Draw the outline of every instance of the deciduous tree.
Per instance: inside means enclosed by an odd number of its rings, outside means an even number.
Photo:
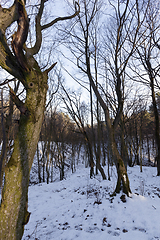
[[[59,21],[68,20],[76,16],[80,11],[78,3],[75,3],[75,13],[70,16],[63,17],[59,17],[51,21],[46,24],[42,25],[41,21],[45,6],[48,1],[42,0],[40,2],[36,7],[35,16],[35,34],[31,35],[33,44],[33,46],[26,46],[26,42],[28,34],[30,22],[26,9],[26,1],[22,0],[15,0],[12,6],[8,8],[0,7],[0,66],[9,73],[21,82],[25,90],[26,96],[25,101],[22,101],[10,87],[10,94],[14,103],[20,111],[20,116],[18,132],[15,140],[13,152],[5,168],[5,180],[2,193],[2,197],[0,209],[0,239],[7,239],[18,240],[22,238],[24,229],[24,225],[28,222],[30,214],[27,210],[28,196],[28,187],[29,175],[36,149],[38,141],[44,113],[46,100],[48,74],[57,63],[53,63],[47,70],[43,71],[37,61],[35,56],[39,51],[42,45],[43,31],[48,29]],[[17,22],[17,31],[12,35],[11,48],[6,38],[6,31],[12,24]]]

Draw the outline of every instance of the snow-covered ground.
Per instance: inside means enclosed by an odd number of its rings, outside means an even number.
[[[115,197],[110,197],[110,193],[112,193],[116,184],[116,172],[114,167],[112,173],[112,181],[103,181],[100,176],[92,179],[89,178],[89,169],[80,166],[74,174],[67,174],[66,179],[62,181],[56,181],[47,185],[46,183],[34,185],[29,187],[29,210],[31,214],[29,223],[25,227],[23,240],[33,239],[42,240],[91,240],[95,239],[102,240],[160,240],[160,177],[156,177],[156,168],[152,167],[143,167],[143,171],[141,174],[138,166],[132,168],[128,168],[128,172],[131,186],[132,193],[130,197],[126,198],[126,202],[122,202],[120,198],[122,194],[120,194]]]

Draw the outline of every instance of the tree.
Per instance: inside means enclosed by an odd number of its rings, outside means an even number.
[[[76,124],[79,131],[79,133],[83,134],[85,141],[86,146],[87,146],[90,169],[90,177],[92,177],[94,173],[94,158],[93,153],[92,142],[88,135],[88,134],[85,127],[84,116],[84,112],[83,110],[87,108],[85,107],[84,109],[83,104],[82,102],[81,104],[81,98],[80,100],[81,95],[77,97],[77,94],[73,92],[73,93],[69,95],[69,91],[67,91],[65,87],[61,84],[63,96],[61,96],[64,102],[68,112],[71,117]],[[104,172],[102,170],[102,176],[106,177],[105,176]]]
[[[35,17],[35,34],[31,35],[35,41],[34,46],[27,47],[26,42],[28,34],[30,22],[27,13],[25,5],[27,1],[21,0],[15,0],[12,6],[8,8],[4,8],[0,5],[0,66],[9,73],[21,82],[24,88],[26,95],[25,101],[22,101],[10,87],[10,94],[13,101],[19,110],[20,112],[20,117],[18,131],[17,135],[15,139],[13,152],[5,168],[5,180],[2,193],[2,197],[0,209],[0,233],[1,239],[21,239],[24,231],[24,225],[28,222],[30,214],[27,210],[28,194],[28,189],[29,175],[36,149],[38,141],[44,113],[46,100],[48,74],[54,67],[57,63],[53,63],[49,68],[44,71],[42,71],[36,59],[35,55],[39,52],[42,45],[42,31],[43,31],[51,27],[59,21],[68,20],[76,16],[79,12],[79,6],[77,2],[75,2],[75,13],[70,16],[57,18],[47,24],[41,25],[41,21],[45,5],[47,1],[45,0],[41,0],[40,4],[36,5],[36,9],[38,8]],[[7,30],[12,24],[17,22],[18,27],[17,30],[12,36],[11,49],[5,35]]]
[[[156,88],[160,89],[159,88],[159,84],[158,81],[160,69],[160,61],[159,63],[160,50],[159,46],[157,39],[159,35],[159,28],[160,24],[159,19],[159,6],[160,6],[159,2],[155,1],[151,2],[147,1],[149,2],[149,6],[147,13],[147,17],[143,29],[144,32],[143,37],[143,44],[137,48],[137,51],[139,59],[147,75],[147,81],[151,91],[152,102],[154,115],[155,119],[155,137],[157,148],[157,154],[156,158],[157,164],[157,175],[160,176],[160,135],[159,120],[158,105],[156,99]]]
[[[83,0],[80,2],[81,6],[81,11],[77,17],[77,24],[70,34],[70,41],[69,47],[74,56],[77,60],[77,65],[84,77],[87,77],[97,99],[103,110],[108,133],[109,147],[111,154],[117,168],[118,177],[115,191],[116,193],[120,192],[121,184],[124,192],[129,196],[130,189],[128,175],[124,163],[124,159],[121,157],[116,144],[115,137],[115,130],[123,116],[124,94],[124,79],[126,75],[126,71],[127,65],[135,49],[135,47],[138,43],[138,32],[144,19],[144,15],[140,17],[139,1],[116,1],[109,1],[114,13],[112,16],[112,23],[114,20],[114,25],[111,29],[107,24],[110,34],[104,36],[100,42],[99,32],[101,20],[100,19],[100,10],[102,2],[97,0],[91,1]],[[102,75],[102,67],[99,66],[103,59],[106,64],[107,62],[107,68],[110,73],[109,79],[113,78],[115,97],[114,102],[116,102],[114,120],[111,118],[109,106],[109,93],[103,88],[100,80]],[[104,45],[104,41],[110,52],[101,47]],[[133,43],[128,44],[130,40]]]

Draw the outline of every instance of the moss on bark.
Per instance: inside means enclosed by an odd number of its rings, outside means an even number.
[[[24,225],[28,220],[30,215],[27,210],[28,204],[28,191],[29,175],[36,149],[42,124],[45,105],[47,88],[46,89],[47,81],[47,75],[40,73],[40,74],[35,71],[32,75],[28,76],[28,82],[34,82],[34,86],[31,90],[29,89],[26,97],[25,106],[28,110],[27,114],[21,114],[19,126],[19,130],[16,137],[14,144],[14,150],[10,159],[5,169],[5,181],[2,196],[2,200],[0,210],[0,235],[1,239],[6,240],[10,239],[14,240],[18,240],[22,238],[24,229]]]

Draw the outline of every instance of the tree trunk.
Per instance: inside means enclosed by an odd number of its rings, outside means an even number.
[[[33,56],[39,53],[42,42],[42,30],[52,26],[57,22],[74,18],[80,11],[79,3],[75,2],[75,13],[69,16],[56,18],[55,20],[45,25],[41,26],[41,20],[44,8],[45,0],[41,1],[35,17],[35,32],[33,36],[35,43],[33,47],[29,48],[25,45],[27,38],[29,27],[29,20],[25,6],[26,1],[19,0],[15,0],[12,6],[6,9],[0,5],[0,66],[10,74],[20,81],[26,91],[26,100],[24,104],[16,95],[14,91],[10,88],[10,93],[13,101],[21,112],[18,132],[14,142],[14,149],[12,155],[5,168],[5,180],[2,194],[2,198],[0,212],[0,238],[4,240],[18,240],[22,238],[24,226],[28,221],[30,215],[27,210],[29,175],[36,149],[42,124],[45,107],[47,89],[48,89],[47,81],[48,77],[48,72],[52,70],[56,63],[52,64],[49,68],[42,72]],[[5,36],[6,30],[15,22],[17,22],[18,27],[16,32],[12,36],[11,44],[12,52]]]
[[[117,147],[115,140],[114,134],[114,130],[112,125],[111,124],[109,116],[106,110],[105,115],[105,119],[108,132],[109,146],[109,150],[110,152],[117,169],[117,173],[118,175],[116,188],[113,194],[114,196],[116,193],[120,193],[121,189],[128,197],[130,192],[131,193],[130,185],[127,172],[125,167],[124,162],[119,153]]]
[[[157,148],[157,150],[158,152],[156,157],[157,161],[157,176],[160,176],[160,137],[159,132],[160,134],[159,123],[159,116],[158,112],[156,99],[155,95],[154,82],[154,75],[152,67],[149,58],[147,61],[146,59],[147,68],[148,66],[148,71],[150,82],[151,91],[152,95],[152,101],[154,114],[155,122],[155,137]]]
[[[155,122],[155,137],[157,148],[157,152],[158,152],[156,157],[157,163],[157,176],[160,176],[160,140],[159,131],[160,133],[159,126],[159,116],[157,107],[156,98],[155,100],[154,84],[153,79],[150,79],[152,94],[152,100],[154,112]]]
[[[41,175],[41,166],[39,156],[39,148],[37,143],[37,156],[38,170],[38,178],[40,184],[41,182],[41,178],[42,180]]]
[[[142,144],[142,124],[140,127],[140,172],[142,172],[142,147],[143,149]]]
[[[1,239],[6,240],[12,239],[13,240],[18,240],[22,238],[23,233],[24,229],[24,225],[28,222],[30,214],[27,210],[28,196],[28,187],[30,171],[35,153],[38,141],[42,123],[45,106],[46,99],[47,85],[47,74],[43,73],[38,69],[30,72],[26,77],[28,86],[29,86],[26,92],[26,99],[25,103],[22,107],[27,111],[22,111],[20,116],[19,129],[16,138],[14,142],[14,150],[11,157],[6,166],[5,171],[5,180],[3,189],[2,194],[2,199],[0,211],[0,233]]]
[[[136,144],[134,145],[136,145],[135,160],[136,164],[139,165],[140,165],[139,156],[139,152],[140,144],[138,135],[138,131],[137,127],[138,129],[137,124],[137,120],[135,120],[135,140]]]
[[[120,124],[121,128],[121,137],[120,135],[121,139],[121,156],[124,162],[125,166],[126,170],[127,169],[127,165],[129,161],[128,152],[128,150],[125,142],[124,129],[124,121],[122,116],[121,119],[120,123],[122,124]]]
[[[102,165],[103,167],[106,166],[106,153],[105,144],[103,130],[103,122],[101,125],[101,129],[102,143],[102,148],[103,154]]]
[[[151,162],[150,157],[150,143],[149,138],[147,133],[146,137],[147,143],[147,148],[148,160],[149,164]]]
[[[120,192],[122,189],[124,193],[125,193],[128,197],[130,192],[131,193],[130,187],[129,185],[129,181],[128,177],[124,163],[122,159],[118,159],[118,163],[117,170],[118,176],[116,188],[113,195],[117,193],[121,193]]]
[[[118,177],[117,182],[116,188],[113,194],[113,195],[117,193],[120,193],[121,189],[128,197],[130,192],[131,194],[131,192],[128,176],[124,163],[121,157],[120,156],[116,146],[115,143],[112,142],[112,153],[113,159],[116,159],[116,164]]]

